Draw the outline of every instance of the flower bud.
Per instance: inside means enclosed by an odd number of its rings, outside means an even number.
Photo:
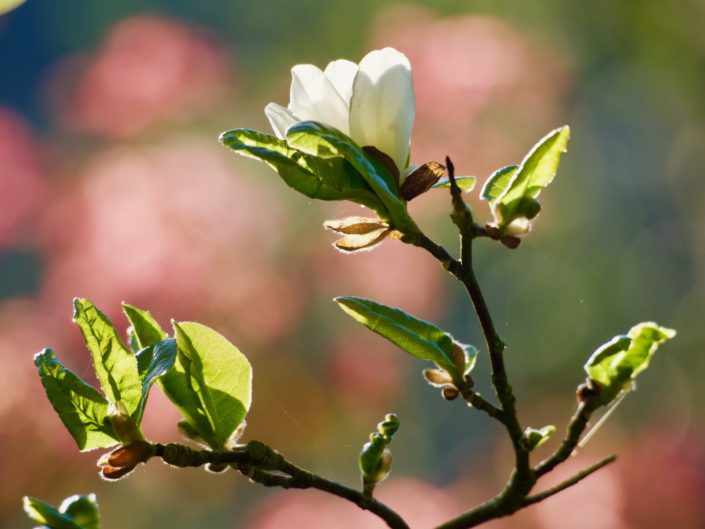
[[[128,445],[138,441],[145,441],[144,437],[138,425],[129,415],[125,407],[122,403],[118,402],[116,405],[111,404],[109,408],[109,421],[116,436],[122,445]]]
[[[449,384],[443,387],[441,392],[444,399],[450,401],[455,400],[459,395],[458,389],[454,386]]]
[[[423,375],[427,382],[432,385],[439,388],[445,385],[452,383],[452,380],[450,376],[446,371],[439,369],[429,369],[423,369]]]
[[[125,467],[134,466],[137,464],[145,462],[155,454],[155,447],[151,443],[144,441],[139,441],[128,445],[120,447],[107,454],[107,466],[118,467]]]

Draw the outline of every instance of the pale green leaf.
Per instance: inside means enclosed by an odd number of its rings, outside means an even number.
[[[627,335],[618,335],[595,351],[584,366],[589,378],[599,385],[599,399],[601,404],[607,404],[612,400],[622,391],[629,388],[636,376],[647,368],[653,355],[661,344],[675,336],[675,331],[667,328],[661,327],[652,322],[643,322],[631,328]]]
[[[370,208],[385,218],[389,215],[383,204],[363,177],[345,160],[341,158],[325,159],[310,155],[291,147],[284,141],[270,135],[247,129],[235,129],[221,134],[220,140],[223,144],[241,155],[263,161],[275,170],[288,186],[311,198],[325,200],[350,200]]]
[[[125,346],[111,322],[89,300],[76,298],[74,302],[74,320],[79,326],[87,346],[91,353],[97,377],[104,392],[110,402],[115,403],[121,402],[131,416],[139,407],[142,396],[142,386],[138,371],[136,358],[132,352]]]
[[[0,0],[0,15],[7,13],[23,4],[27,0]]]
[[[108,402],[96,389],[83,381],[71,371],[62,365],[51,349],[46,349],[36,355],[34,361],[48,398],[60,419],[76,442],[80,451],[88,451],[93,449],[110,447],[118,443],[108,418]]]
[[[504,185],[504,191],[492,202],[495,221],[499,229],[503,231],[516,220],[521,219],[532,220],[539,212],[541,207],[536,198],[544,188],[552,182],[558,167],[562,153],[566,151],[571,132],[567,125],[551,132],[536,144],[524,159],[510,180],[506,183],[506,179],[511,169],[505,168],[506,174],[492,175],[495,177],[486,190],[488,198],[494,196]]]
[[[522,438],[522,442],[530,452],[547,441],[552,436],[556,429],[554,425],[549,425],[540,429],[528,428],[525,430]]]
[[[291,126],[287,131],[287,142],[290,146],[312,155],[323,158],[342,157],[350,163],[364,178],[387,209],[389,218],[396,229],[406,233],[417,233],[419,229],[408,213],[405,201],[400,196],[398,186],[394,176],[386,168],[382,162],[373,156],[368,155],[350,138],[338,130],[325,124],[311,121],[304,121]]]
[[[174,327],[178,350],[177,362],[172,370],[160,380],[167,395],[180,409],[189,423],[213,449],[223,449],[231,435],[243,420],[251,404],[252,369],[248,360],[234,345],[217,332],[201,324],[190,322],[175,323]]]
[[[512,179],[514,177],[519,166],[517,165],[509,165],[499,169],[492,174],[485,183],[481,192],[481,198],[493,204],[505,191]]]
[[[37,498],[26,496],[23,499],[23,508],[25,512],[30,519],[51,529],[90,529],[85,528],[73,519],[70,515],[62,513],[53,506]]]
[[[76,522],[85,529],[100,529],[100,516],[97,501],[94,493],[87,495],[74,495],[64,500],[59,508],[60,512],[71,517]]]
[[[346,313],[371,330],[387,339],[409,354],[422,359],[433,361],[441,368],[453,375],[456,371],[452,355],[452,337],[447,333],[433,324],[418,319],[400,310],[362,298],[352,297],[338,297],[334,299]]]
[[[168,337],[167,333],[163,330],[154,318],[149,311],[143,310],[128,304],[122,303],[123,311],[132,325],[133,333],[137,342],[138,349],[141,350],[151,345],[155,344]]]
[[[461,190],[465,192],[471,191],[474,187],[476,183],[476,176],[456,176],[455,179],[456,183]],[[451,188],[450,180],[448,177],[442,177],[431,187],[436,188]]]

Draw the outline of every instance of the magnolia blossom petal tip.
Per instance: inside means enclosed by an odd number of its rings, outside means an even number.
[[[368,53],[359,64],[359,70],[353,85],[353,94],[350,105],[350,128],[351,136],[362,145],[372,145],[390,156],[403,175],[408,164],[411,133],[415,116],[415,103],[410,63],[404,54],[392,48],[385,48]]]
[[[300,121],[290,110],[276,103],[269,103],[265,108],[265,113],[276,136],[280,139],[285,139],[287,129],[291,126]]]
[[[347,134],[349,133],[348,118],[348,106],[329,79],[320,68],[309,64],[303,64],[292,67],[292,82],[290,92],[290,100],[289,109],[302,120],[309,120],[323,122],[338,129]]]
[[[349,104],[352,95],[354,79],[358,71],[358,65],[351,61],[344,59],[340,59],[331,62],[327,65],[324,71],[325,75],[345,102]]]

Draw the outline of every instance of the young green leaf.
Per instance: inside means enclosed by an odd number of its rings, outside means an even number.
[[[496,170],[487,180],[481,192],[481,198],[493,204],[505,191],[515,175],[519,165],[509,165]]]
[[[100,529],[100,516],[97,501],[94,493],[87,495],[74,495],[65,499],[59,507],[59,511],[70,517],[82,527],[85,529]]]
[[[374,332],[389,340],[407,353],[419,358],[432,361],[450,374],[463,375],[458,373],[453,360],[452,345],[453,341],[450,335],[433,324],[418,319],[400,310],[362,298],[352,297],[338,297],[334,299],[342,310]]]
[[[476,183],[476,176],[456,176],[455,179],[456,183],[461,190],[465,192],[471,191],[474,187]],[[436,188],[441,188],[446,189],[451,187],[450,179],[447,177],[442,177],[431,187]]]
[[[173,367],[176,360],[177,350],[175,339],[166,339],[148,346],[137,353],[138,372],[142,383],[142,397],[136,413],[135,419],[140,422],[145,408],[151,386],[157,380],[169,371]]]
[[[647,368],[653,355],[661,344],[675,336],[676,332],[671,329],[661,327],[652,322],[643,322],[631,328],[627,335],[618,335],[595,351],[584,366],[590,380],[598,384],[599,390],[599,403],[603,405],[607,404],[615,398],[619,393],[628,388],[637,375]]]
[[[119,442],[113,431],[108,418],[108,401],[93,387],[86,383],[71,371],[62,365],[51,349],[46,349],[35,356],[34,361],[48,398],[61,420],[78,445],[79,450],[84,451],[113,446]]]
[[[23,499],[23,507],[25,512],[30,519],[50,529],[86,529],[74,520],[70,515],[62,513],[53,506],[36,498],[25,496]]]
[[[189,322],[174,322],[174,326],[177,345],[177,361],[172,370],[160,379],[160,383],[166,394],[181,411],[191,427],[214,449],[223,449],[231,435],[243,420],[251,404],[252,369],[248,360],[234,345],[217,332],[201,324]]]
[[[284,141],[270,135],[247,129],[235,129],[221,134],[220,140],[223,144],[241,155],[263,161],[275,170],[288,186],[311,198],[325,200],[350,200],[370,208],[386,219],[389,215],[383,204],[363,177],[346,161],[340,158],[323,159],[305,153],[291,147]]]
[[[483,198],[490,201],[496,227],[503,233],[518,235],[526,233],[530,228],[529,221],[538,215],[541,208],[540,204],[536,199],[544,188],[552,182],[558,167],[562,153],[566,151],[571,132],[567,125],[549,133],[533,147],[516,170],[509,166],[499,170],[492,175],[483,189]]]
[[[395,228],[405,233],[417,233],[419,229],[408,213],[405,201],[401,197],[394,177],[378,159],[365,153],[353,140],[335,128],[313,121],[304,121],[291,126],[287,131],[287,142],[290,146],[312,155],[323,158],[342,157],[346,160],[362,175],[386,208],[390,219]]]
[[[524,432],[521,441],[525,448],[531,451],[547,441],[552,436],[556,429],[552,424],[539,429],[527,427]]]
[[[113,403],[122,403],[131,416],[138,408],[142,398],[142,385],[138,372],[136,358],[129,349],[125,346],[111,322],[89,300],[76,298],[74,302],[74,320],[79,326],[88,348],[91,352],[96,373],[101,386],[109,401]]]
[[[137,341],[138,348],[141,350],[151,345],[155,344],[168,337],[167,333],[163,330],[154,318],[149,311],[143,310],[128,304],[122,303],[123,311],[128,319],[132,327],[134,335]]]

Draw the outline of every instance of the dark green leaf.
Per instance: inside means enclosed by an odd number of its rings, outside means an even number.
[[[119,443],[108,420],[108,402],[96,389],[83,381],[71,371],[63,366],[51,349],[46,349],[36,355],[34,361],[37,367],[42,384],[53,407],[63,423],[76,442],[80,451],[85,451],[112,446]]]
[[[137,353],[138,370],[140,378],[142,382],[142,397],[135,419],[140,423],[144,410],[150,389],[154,382],[169,371],[174,365],[176,359],[177,351],[176,343],[174,339],[166,339],[151,345]]]
[[[123,310],[129,321],[132,326],[134,335],[137,341],[138,349],[141,350],[151,345],[155,344],[168,337],[167,333],[163,330],[154,318],[149,311],[140,309],[128,304],[123,303]]]
[[[74,299],[74,320],[79,326],[88,348],[91,352],[96,373],[101,386],[109,401],[116,404],[121,402],[131,416],[138,409],[142,395],[142,389],[135,356],[123,343],[111,322],[89,301],[85,299]]]
[[[453,341],[451,336],[441,329],[430,323],[417,319],[401,310],[377,303],[373,301],[355,297],[338,297],[334,299],[345,312],[374,332],[386,338],[406,352],[419,358],[432,361],[452,375],[457,372],[453,359],[452,346]]]
[[[59,507],[59,511],[69,516],[82,527],[85,529],[100,529],[100,516],[97,502],[94,493],[87,495],[75,495],[65,499]]]
[[[36,498],[25,496],[23,499],[23,507],[25,512],[30,519],[51,529],[87,529],[75,521],[70,515],[62,513],[51,505]]]
[[[589,378],[599,385],[599,399],[601,404],[607,404],[612,400],[622,391],[629,388],[637,375],[647,368],[653,355],[661,344],[675,336],[675,331],[667,328],[661,327],[652,322],[643,322],[631,328],[627,335],[618,335],[595,351],[585,365],[585,370]]]
[[[292,148],[284,141],[270,135],[247,129],[235,129],[222,134],[220,140],[223,144],[244,156],[264,161],[278,173],[288,186],[311,198],[325,200],[350,200],[370,208],[386,219],[389,215],[386,209],[364,178],[346,161],[340,158],[322,159]]]
[[[408,213],[405,201],[400,196],[394,176],[387,170],[382,162],[364,152],[353,140],[335,128],[314,121],[304,121],[291,126],[287,131],[287,142],[290,146],[320,158],[342,157],[346,160],[362,175],[386,208],[390,219],[396,229],[406,233],[418,233],[418,228]]]
[[[213,449],[224,449],[231,435],[241,423],[250,407],[251,397],[252,370],[248,360],[236,347],[215,331],[198,323],[183,322],[174,324],[178,350],[176,363],[173,369],[159,380],[167,395],[183,413],[189,424]]]

